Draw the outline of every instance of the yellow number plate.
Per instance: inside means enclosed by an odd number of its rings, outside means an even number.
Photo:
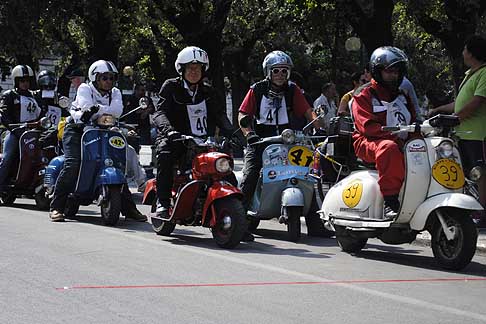
[[[459,189],[463,187],[465,182],[465,179],[463,171],[460,165],[453,160],[449,159],[438,159],[433,166],[432,171],[433,178],[440,184],[445,187],[449,189]]]
[[[109,139],[109,142],[112,147],[120,149],[125,147],[125,143],[124,139],[118,136],[114,136]]]
[[[288,159],[291,165],[308,167],[313,161],[313,153],[309,148],[302,146],[294,146],[289,150],[288,155]]]
[[[360,180],[356,180],[346,185],[342,193],[342,197],[343,201],[349,208],[353,208],[358,205],[361,199],[363,190],[363,184]]]

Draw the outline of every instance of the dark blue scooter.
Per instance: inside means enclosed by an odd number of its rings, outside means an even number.
[[[117,224],[122,206],[122,187],[127,185],[126,175],[127,141],[123,134],[115,125],[115,118],[110,115],[103,115],[84,129],[81,141],[81,163],[75,191],[69,196],[64,213],[66,218],[73,218],[78,211],[80,205],[90,205],[94,200],[101,208],[101,214],[105,225],[113,226]],[[45,176],[45,186],[47,194],[53,194],[54,186],[64,163],[64,155],[52,160],[46,169]]]

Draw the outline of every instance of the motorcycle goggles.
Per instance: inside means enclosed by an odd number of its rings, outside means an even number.
[[[116,81],[116,75],[111,73],[103,73],[103,74],[99,76],[99,80],[104,81]]]
[[[280,73],[286,76],[289,74],[289,70],[288,68],[284,68],[280,67],[282,68],[275,67],[277,68],[273,68],[272,67],[271,72],[273,75],[280,74]]]

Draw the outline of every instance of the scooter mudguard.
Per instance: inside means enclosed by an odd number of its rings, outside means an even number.
[[[40,163],[41,151],[38,142],[41,132],[37,130],[29,130],[24,132],[21,136],[19,140],[20,162],[17,170],[15,186],[19,188],[25,188],[30,186],[36,174],[34,174],[38,169]]]
[[[153,201],[157,199],[156,190],[156,180],[155,178],[147,181],[146,184],[143,197],[142,204],[147,205],[152,205]]]
[[[197,180],[193,180],[185,185],[180,191],[178,195],[169,221],[189,219],[189,218],[193,217],[194,212],[193,207],[195,202],[199,195],[200,190],[204,187],[205,183],[204,181]]]
[[[287,207],[296,206],[303,207],[305,204],[304,195],[302,191],[298,188],[294,187],[291,187],[286,189],[282,192],[281,201],[281,206],[283,207]]]
[[[417,209],[413,217],[410,222],[410,229],[420,231],[424,229],[427,220],[430,214],[436,209],[442,207],[452,207],[467,210],[483,210],[483,208],[476,199],[468,195],[460,193],[444,193],[429,198],[422,203]]]
[[[47,167],[46,166],[44,177],[44,187],[45,185],[47,193],[52,193],[58,177],[64,165],[65,157],[63,154],[62,156],[58,156],[52,159]]]
[[[208,190],[207,197],[203,208],[202,219],[202,224],[206,224],[206,218],[210,208],[215,200],[234,195],[243,200],[243,195],[241,191],[236,187],[224,181],[214,182]],[[209,226],[212,227],[216,225],[216,214],[211,212],[211,218],[209,222]]]
[[[104,167],[100,172],[100,173],[96,179],[96,183],[95,186],[97,187],[101,185],[120,184],[128,183],[127,182],[124,173],[119,169],[112,167]]]

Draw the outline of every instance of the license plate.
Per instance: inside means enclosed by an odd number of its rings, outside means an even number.
[[[449,189],[459,189],[463,187],[465,182],[465,177],[461,165],[453,160],[449,159],[438,159],[434,164],[432,168],[432,174],[434,179],[440,184],[445,187]]]

